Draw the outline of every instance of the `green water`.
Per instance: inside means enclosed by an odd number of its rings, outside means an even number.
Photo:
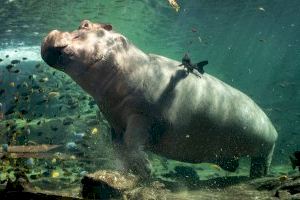
[[[88,95],[70,79],[62,73],[49,68],[41,59],[39,47],[43,38],[53,29],[71,31],[77,28],[81,20],[88,19],[94,22],[108,23],[112,24],[113,28],[125,36],[144,52],[159,54],[180,61],[185,52],[189,52],[193,61],[208,60],[209,64],[204,70],[249,95],[266,113],[273,123],[279,134],[273,159],[273,166],[289,166],[289,155],[300,148],[300,38],[300,2],[296,0],[243,0],[239,1],[231,0],[184,0],[178,1],[181,8],[178,12],[171,8],[167,0],[56,0],[0,0],[0,59],[0,89],[5,89],[5,94],[0,96],[0,102],[3,106],[3,112],[16,103],[13,98],[17,95],[20,100],[16,105],[15,112],[5,117],[1,122],[0,144],[9,143],[17,145],[31,143],[38,144],[59,144],[64,145],[74,140],[74,132],[78,133],[83,132],[88,135],[84,141],[85,145],[80,144],[79,164],[73,163],[68,160],[67,169],[73,172],[73,185],[80,184],[80,173],[84,171],[93,171],[100,167],[104,168],[111,165],[102,160],[90,162],[91,158],[110,155],[110,146],[104,143],[108,138],[109,126],[99,111],[92,98]],[[16,65],[21,71],[17,73],[8,73],[6,67],[13,59],[20,59],[21,63]],[[28,91],[28,87],[24,86],[24,81],[31,88],[37,86],[26,101],[21,94]],[[17,129],[7,129],[6,124],[10,120],[16,120]],[[36,168],[45,171],[41,164],[45,161],[36,159]],[[59,92],[62,98],[54,97],[49,99],[49,92]],[[61,170],[60,162],[52,162],[46,159],[49,165],[58,166],[57,171]],[[71,125],[62,125],[68,116],[73,120]],[[21,117],[16,110],[25,109],[29,112]],[[157,164],[157,168],[166,171],[168,167]],[[38,77],[33,81],[27,77],[34,74]],[[94,127],[101,133],[91,134]],[[24,134],[28,126],[31,134]],[[35,67],[37,63],[41,63],[41,67]],[[39,103],[46,98],[47,102]],[[40,81],[46,77],[48,81]],[[26,60],[21,59],[26,56]]]

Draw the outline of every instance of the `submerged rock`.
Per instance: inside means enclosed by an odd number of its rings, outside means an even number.
[[[123,174],[119,172],[115,171],[107,170],[101,170],[94,173],[85,175],[81,181],[83,185],[82,192],[82,196],[85,198],[101,199],[116,198],[121,197],[123,192],[127,191],[125,190],[130,190],[138,186],[138,178],[135,176],[131,174]]]

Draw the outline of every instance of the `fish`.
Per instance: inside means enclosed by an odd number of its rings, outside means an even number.
[[[91,134],[94,135],[98,134],[99,132],[98,128],[94,127],[91,131]]]
[[[58,171],[54,170],[51,172],[51,177],[54,178],[58,178],[60,175]]]
[[[58,148],[62,146],[63,145],[54,145],[43,144],[39,145],[29,145],[31,146],[23,145],[15,145],[17,146],[12,145],[8,145],[7,150],[8,153],[34,153],[47,152]],[[0,148],[0,153],[2,153],[4,152],[2,148]]]
[[[220,166],[215,164],[211,164],[210,167],[213,169],[220,171],[221,169],[221,167]]]
[[[41,105],[47,102],[47,101],[48,100],[44,99],[39,101],[35,104],[37,105]]]
[[[9,115],[14,113],[15,111],[16,105],[11,105],[6,111],[4,114],[5,115]]]
[[[168,0],[169,3],[173,9],[175,9],[176,12],[179,12],[180,7],[176,1],[177,0]]]
[[[20,62],[20,60],[13,60],[12,59],[11,64],[19,64]]]
[[[15,69],[15,70],[9,72],[14,73],[19,73],[21,71],[19,69]]]
[[[29,111],[24,109],[21,109],[19,112],[23,115],[25,115],[29,113]]]
[[[10,82],[9,85],[11,87],[15,87],[16,86],[15,82]]]
[[[12,64],[10,64],[6,66],[6,68],[9,72],[14,66]]]
[[[38,68],[42,65],[39,63],[35,65],[35,68]]]
[[[60,93],[58,92],[51,91],[53,92],[49,92],[48,95],[49,98],[56,97],[60,96]]]
[[[25,57],[23,57],[22,60],[27,60],[27,58]]]
[[[50,126],[52,127],[50,127],[52,131],[57,131],[58,129],[58,127]]]
[[[43,77],[45,78],[42,78],[38,81],[41,82],[43,83],[48,81],[49,80],[48,77]]]
[[[296,151],[290,156],[289,156],[291,163],[293,169],[295,169],[297,166],[299,171],[300,171],[300,151]]]
[[[2,62],[4,60],[0,58],[0,62]]]
[[[258,6],[258,10],[265,12],[265,9],[264,8],[260,6],[259,8]]]
[[[1,96],[5,93],[5,89],[0,89],[0,96]]]

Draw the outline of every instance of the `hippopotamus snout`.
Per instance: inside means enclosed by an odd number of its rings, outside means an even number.
[[[61,70],[64,69],[71,60],[91,61],[96,60],[102,56],[95,55],[99,48],[94,51],[92,48],[96,48],[93,44],[89,45],[89,41],[91,43],[99,39],[105,35],[105,31],[112,31],[112,26],[108,24],[92,23],[88,20],[83,20],[80,24],[77,31],[69,32],[63,32],[56,30],[51,31],[46,37],[42,43],[41,50],[41,54],[44,61],[50,66]],[[88,33],[98,33],[95,35]],[[83,58],[86,56],[88,58]]]
[[[71,34],[67,32],[61,32],[57,30],[52,30],[44,40],[42,44],[41,50],[41,54],[44,61],[49,65],[56,68],[59,68],[61,64],[60,62],[62,57],[64,48],[65,48],[70,44],[71,40]]]

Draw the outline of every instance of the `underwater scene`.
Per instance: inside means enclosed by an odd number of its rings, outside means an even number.
[[[0,0],[0,199],[124,199],[129,200],[184,199],[300,199],[300,7],[299,0],[80,0]]]

